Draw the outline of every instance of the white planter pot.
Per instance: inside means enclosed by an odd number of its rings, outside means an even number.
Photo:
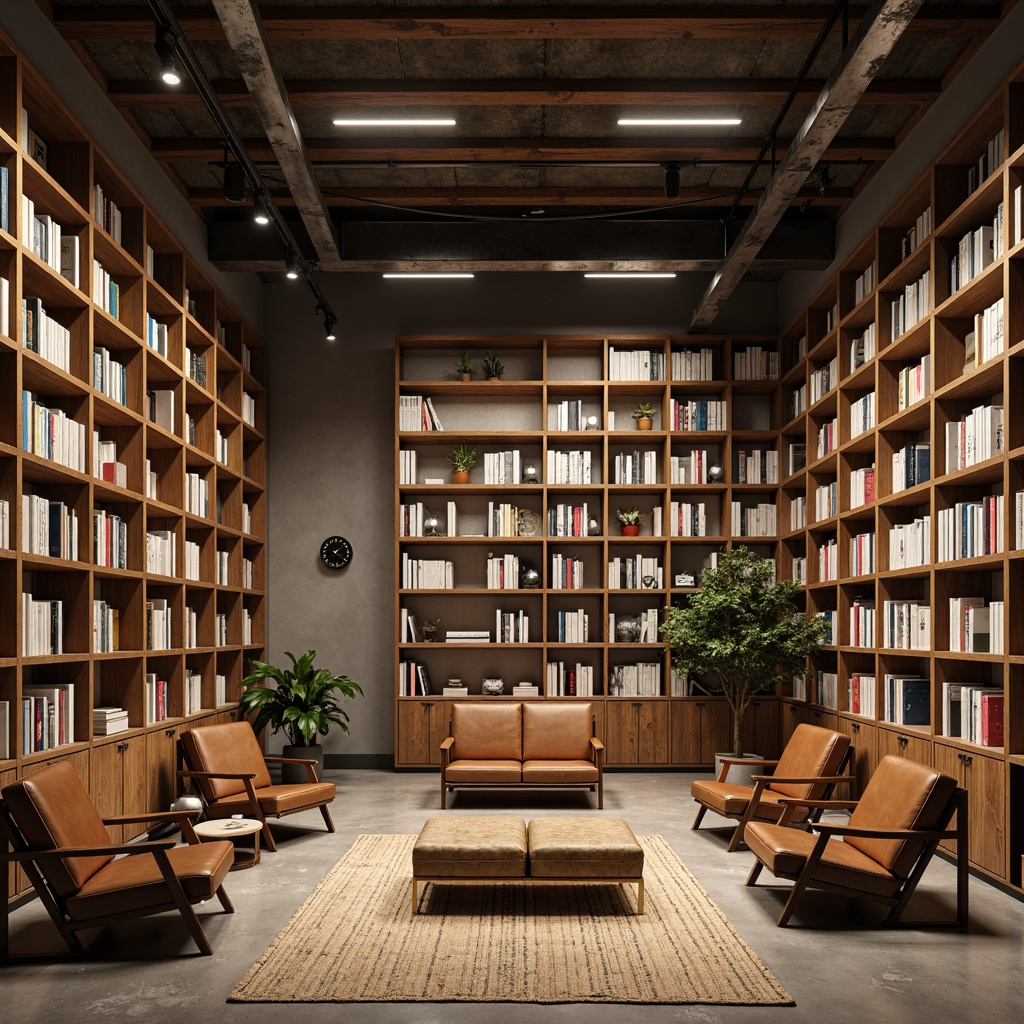
[[[762,765],[748,765],[737,764],[731,766],[726,781],[732,784],[743,785],[753,787],[754,783],[752,777],[759,774],[763,774],[765,769]],[[715,753],[715,778],[719,777],[722,767],[722,761],[735,758],[733,753]],[[746,753],[741,756],[745,759],[760,759],[760,755],[753,753]]]

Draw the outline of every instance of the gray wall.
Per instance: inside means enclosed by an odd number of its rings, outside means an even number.
[[[394,514],[394,337],[399,334],[451,333],[478,337],[503,333],[683,333],[708,277],[692,275],[671,281],[624,282],[587,280],[575,273],[481,274],[471,281],[385,281],[375,275],[332,275],[321,278],[340,321],[338,342],[325,342],[319,321],[311,315],[309,295],[297,284],[267,286],[267,327],[271,367],[269,377],[269,659],[276,662],[287,649],[297,654],[315,647],[319,662],[362,683],[367,698],[351,703],[352,735],[331,734],[325,747],[331,763],[389,763],[393,748]],[[721,332],[768,333],[776,331],[774,284],[744,285],[722,319]],[[320,567],[317,548],[332,532],[347,536],[356,549],[351,565],[339,574]]]

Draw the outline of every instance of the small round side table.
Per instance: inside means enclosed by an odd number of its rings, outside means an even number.
[[[256,819],[225,818],[208,820],[194,824],[195,833],[202,839],[234,839],[249,835],[253,835],[253,852],[251,856],[242,856],[236,851],[234,864],[230,870],[235,870],[252,867],[260,862],[260,834],[264,824]]]

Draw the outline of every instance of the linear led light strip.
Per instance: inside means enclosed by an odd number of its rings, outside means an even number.
[[[389,273],[383,273],[382,277],[386,279],[471,279],[475,277],[474,273],[451,272],[393,272]]]
[[[457,123],[454,119],[400,118],[389,119],[385,118],[377,119],[339,119],[332,120],[335,126],[355,127],[372,126],[453,126]]]
[[[618,279],[674,279],[677,275],[673,272],[655,272],[623,271],[621,272],[588,272],[583,275],[587,278]]]
[[[721,118],[702,119],[698,118],[627,118],[616,121],[619,126],[732,126],[741,124],[741,119]]]

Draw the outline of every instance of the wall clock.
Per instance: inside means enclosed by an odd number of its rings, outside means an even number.
[[[351,560],[353,553],[352,545],[347,539],[341,536],[329,536],[322,544],[320,548],[320,559],[326,567],[333,570],[341,569],[347,566]]]

